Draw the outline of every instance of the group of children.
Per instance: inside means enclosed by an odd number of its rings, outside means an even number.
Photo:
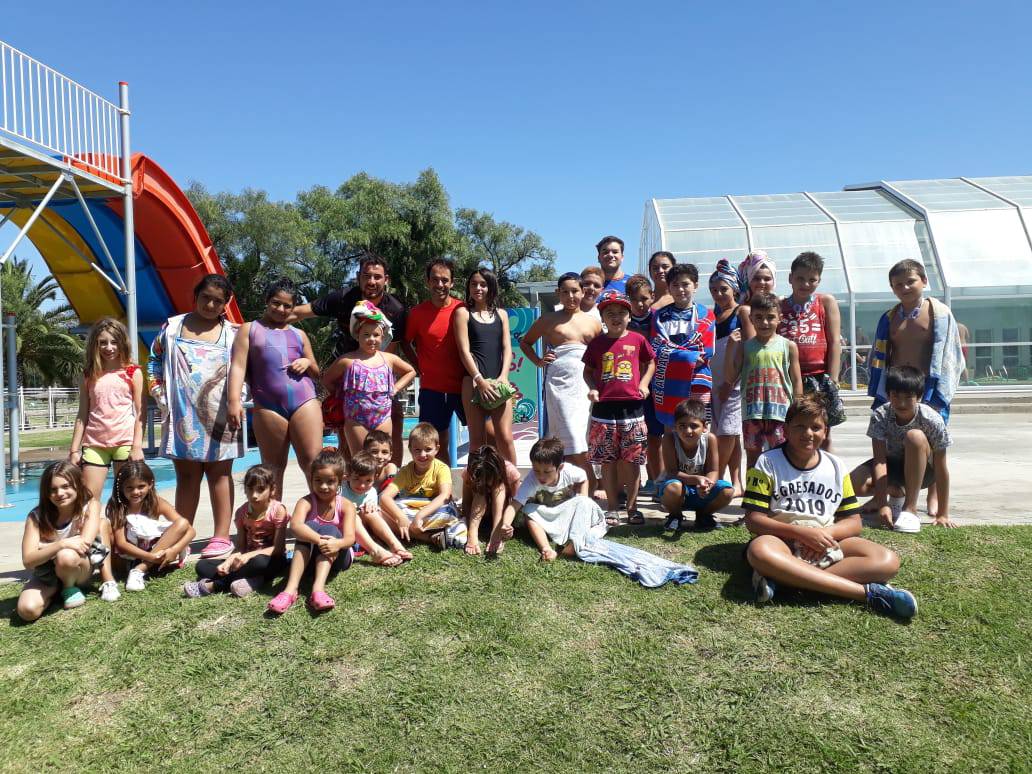
[[[490,444],[475,449],[463,474],[461,506],[453,499],[451,470],[437,458],[441,439],[432,425],[420,422],[408,435],[410,462],[399,469],[391,462],[390,401],[415,375],[410,365],[381,349],[391,323],[367,301],[354,308],[351,331],[360,347],[338,359],[326,373],[341,403],[348,452],[313,449],[308,430],[295,432],[294,420],[316,396],[310,380],[320,374],[305,336],[287,323],[295,300],[292,286],[271,287],[266,314],[235,337],[228,393],[230,422],[242,423],[240,391],[245,377],[264,419],[254,421],[264,464],[249,468],[243,479],[247,500],[235,513],[236,541],[226,554],[202,557],[183,593],[194,598],[227,591],[241,598],[286,573],[286,585],[268,604],[270,614],[282,614],[295,604],[306,570],[311,576],[310,608],[318,613],[335,607],[326,582],[363,553],[375,564],[391,568],[413,559],[405,544],[413,540],[474,555],[499,556],[520,514],[544,562],[562,553],[615,567],[646,585],[694,581],[694,570],[605,539],[607,529],[622,520],[616,505],[625,496],[629,523],[638,524],[639,466],[648,463],[652,492],[668,511],[667,529],[680,530],[686,510],[694,511],[696,529],[719,528],[713,514],[741,495],[746,525],[755,536],[746,549],[759,602],[770,600],[778,583],[864,600],[877,610],[907,618],[917,613],[912,594],[885,585],[899,567],[895,553],[860,538],[858,495],[868,494],[887,526],[915,532],[917,494],[932,484],[928,510],[936,522],[948,526],[948,474],[945,459],[955,325],[946,306],[923,299],[924,271],[919,262],[903,261],[890,270],[890,283],[901,302],[883,318],[872,359],[872,391],[879,405],[870,423],[873,457],[851,473],[826,451],[830,428],[845,418],[836,388],[840,353],[838,311],[833,297],[815,293],[824,266],[818,255],[804,252],[791,266],[789,298],[774,297],[775,264],[758,251],[735,270],[722,260],[708,281],[715,309],[697,303],[698,270],[662,252],[653,256],[655,289],[644,276],[627,280],[627,293],[602,289],[595,304],[604,329],[583,349],[584,378],[591,407],[588,435],[590,462],[600,464],[607,511],[594,498],[592,471],[570,463],[562,442],[551,436],[534,444],[527,478]],[[51,464],[41,479],[40,504],[27,518],[22,548],[25,566],[33,572],[16,607],[23,620],[36,620],[58,593],[66,608],[83,604],[82,584],[99,568],[103,600],[119,599],[112,558],[127,572],[126,591],[143,591],[147,576],[184,566],[194,534],[193,525],[155,492],[155,480],[140,451],[142,376],[129,361],[125,327],[106,319],[91,330],[82,402],[69,461]],[[311,488],[289,514],[281,501],[283,469],[291,443]],[[117,468],[113,494],[101,519],[100,492],[110,464]],[[739,442],[746,450],[748,472],[742,486]]]

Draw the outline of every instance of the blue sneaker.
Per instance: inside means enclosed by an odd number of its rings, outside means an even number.
[[[917,614],[918,606],[914,595],[907,590],[895,588],[886,584],[870,583],[865,586],[868,607],[876,612],[909,620]]]
[[[772,580],[761,575],[754,569],[752,580],[752,585],[755,592],[755,600],[758,605],[762,605],[771,602],[775,596],[776,588],[776,583]]]

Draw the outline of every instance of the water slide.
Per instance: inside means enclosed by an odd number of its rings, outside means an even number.
[[[170,176],[151,159],[139,153],[132,156],[138,324],[142,346],[148,347],[162,324],[169,316],[192,309],[192,290],[198,280],[207,273],[222,273],[221,265],[207,233],[190,201]],[[76,201],[51,204],[28,234],[84,326],[106,315],[125,318],[125,298],[88,264],[91,260],[111,275],[110,267],[87,219]],[[90,211],[120,272],[125,265],[123,202],[121,198],[86,200]],[[239,323],[243,321],[234,299],[227,309],[228,320]],[[10,220],[21,226],[30,218],[29,209],[17,210]]]

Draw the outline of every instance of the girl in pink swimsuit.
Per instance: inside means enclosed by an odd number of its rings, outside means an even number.
[[[380,430],[390,435],[392,430],[391,407],[395,395],[405,389],[415,376],[415,370],[410,364],[390,352],[382,351],[390,342],[392,329],[390,321],[377,307],[366,299],[357,304],[351,314],[350,331],[358,343],[358,349],[343,355],[327,369],[323,377],[324,384],[331,390],[337,389],[343,409],[344,422],[343,434],[352,456],[362,450],[367,432]]]

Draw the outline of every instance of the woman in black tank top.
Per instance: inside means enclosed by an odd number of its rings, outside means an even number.
[[[509,323],[505,310],[496,308],[498,284],[494,273],[488,269],[480,268],[471,274],[466,284],[465,307],[456,311],[453,325],[460,357],[467,374],[463,380],[462,397],[469,430],[469,453],[473,452],[486,443],[493,445],[505,459],[516,465],[514,442],[512,436],[512,416],[511,401],[506,401],[491,409],[483,408],[480,404],[489,404],[498,399],[500,389],[511,388],[508,381],[512,356]]]

